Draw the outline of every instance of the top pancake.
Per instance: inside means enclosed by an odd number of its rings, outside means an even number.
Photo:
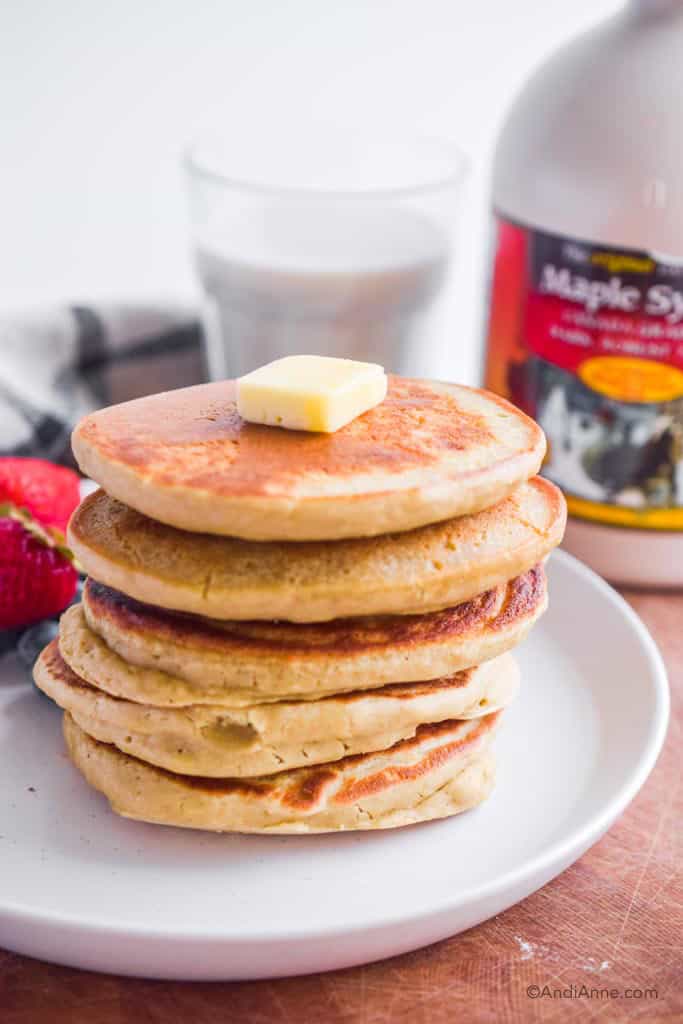
[[[235,381],[217,382],[150,396],[104,409],[85,417],[75,429],[71,443],[80,468],[112,496],[155,520],[189,531],[218,534],[252,540],[324,540],[376,535],[408,529],[488,508],[538,471],[546,447],[543,433],[533,421],[503,399],[483,391],[447,384],[390,377],[387,399],[334,434],[316,434],[245,423],[237,413]]]

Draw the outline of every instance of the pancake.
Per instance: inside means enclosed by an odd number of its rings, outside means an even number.
[[[337,760],[351,754],[379,751],[415,734],[416,728],[422,724],[458,718],[477,718],[508,705],[518,691],[519,673],[511,654],[448,678],[425,683],[400,684],[308,702],[287,702],[236,709],[208,706],[167,709],[114,698],[79,678],[65,663],[54,640],[40,656],[34,669],[35,684],[71,715],[87,734],[142,760],[177,773],[213,777],[266,775],[301,766]]]
[[[113,810],[124,816],[154,823],[220,831],[283,833],[304,833],[393,827],[451,815],[475,806],[488,796],[493,786],[493,763],[487,751],[501,712],[471,721],[449,722],[421,726],[414,736],[380,752],[350,756],[331,763],[249,779],[214,779],[179,775],[145,763],[92,738],[65,712],[64,733],[70,757],[90,785],[107,796]]]
[[[538,567],[457,607],[426,615],[344,620],[312,625],[248,622],[225,623],[151,609],[88,580],[81,604],[67,610],[60,621],[59,642],[63,657],[76,674],[107,693],[141,703],[169,707],[204,704],[235,707],[285,699],[315,699],[324,695],[447,676],[502,654],[520,642],[548,605],[544,568]]]
[[[143,602],[220,619],[281,619],[298,622],[312,622],[344,617],[383,614],[415,614],[453,606],[523,573],[543,559],[562,539],[567,509],[560,490],[539,476],[521,486],[499,504],[476,515],[464,516],[408,532],[336,542],[259,543],[180,531],[150,519],[100,491],[89,496],[73,514],[68,528],[69,544],[84,570],[96,579]]]
[[[405,530],[490,507],[538,471],[546,448],[542,430],[518,409],[493,394],[460,386],[391,377],[386,400],[334,434],[316,434],[248,424],[237,413],[234,381],[221,381],[137,399],[87,415],[73,432],[72,447],[81,470],[115,498],[155,520],[186,530],[232,536],[255,541],[340,539]]]

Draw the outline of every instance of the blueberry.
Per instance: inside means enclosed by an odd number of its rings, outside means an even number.
[[[17,646],[17,653],[20,660],[29,671],[31,671],[38,656],[46,645],[58,635],[58,622],[54,620],[44,620],[24,630]]]
[[[23,629],[4,629],[0,631],[0,656],[10,651],[14,650],[23,632]]]
[[[85,577],[82,575],[80,575],[78,580],[77,587],[76,591],[68,607],[78,603],[82,600],[82,595],[85,581]]]

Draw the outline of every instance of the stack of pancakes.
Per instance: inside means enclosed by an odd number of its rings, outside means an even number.
[[[73,448],[81,468],[102,486],[73,514],[69,543],[88,575],[81,603],[64,613],[58,639],[44,650],[35,668],[36,683],[64,709],[64,730],[70,756],[85,777],[121,815],[154,822],[222,831],[303,832],[390,827],[454,814],[480,803],[493,788],[492,737],[519,684],[512,651],[547,605],[543,559],[562,538],[565,502],[552,484],[535,476],[546,446],[540,429],[514,407],[490,394],[457,386],[391,378],[386,401],[332,435],[310,434],[245,423],[237,414],[233,382],[219,382],[137,400],[87,416],[74,431]]]

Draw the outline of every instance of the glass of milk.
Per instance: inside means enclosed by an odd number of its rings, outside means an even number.
[[[185,157],[195,261],[202,288],[208,365],[211,378],[236,377],[281,356],[297,353],[330,355],[377,362],[392,372],[428,377],[453,336],[453,247],[466,163],[458,149],[446,142],[372,137],[318,127],[296,135],[290,129],[231,141],[200,142],[189,147]]]

